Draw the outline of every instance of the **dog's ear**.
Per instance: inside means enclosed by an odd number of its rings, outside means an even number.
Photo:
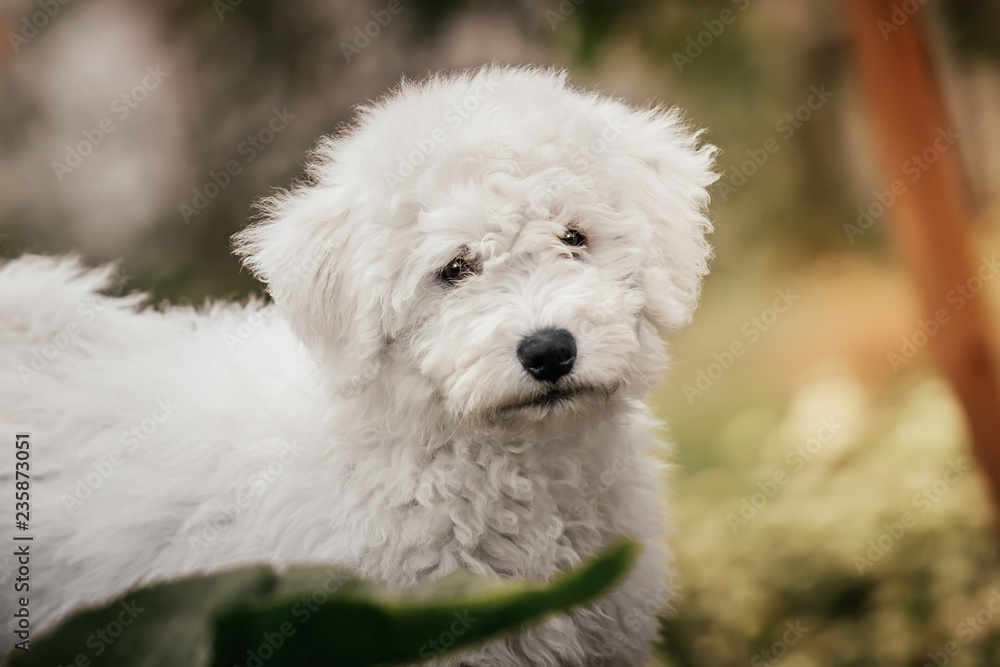
[[[640,236],[648,240],[647,251],[640,278],[646,296],[645,315],[659,330],[672,330],[688,323],[699,299],[702,280],[707,273],[712,251],[706,237],[713,229],[707,214],[709,195],[707,189],[718,177],[714,170],[716,148],[701,141],[699,132],[692,131],[683,121],[676,110],[645,110],[631,113],[625,124],[622,141],[631,161],[628,171],[632,202],[648,224]]]
[[[365,215],[340,188],[314,176],[313,181],[259,202],[260,220],[233,236],[235,252],[243,257],[244,264],[263,282],[295,333],[319,360],[325,380],[340,395],[355,395],[370,383],[377,373],[386,338],[380,304],[386,279],[382,264],[384,257],[377,250],[376,235],[365,221]]]

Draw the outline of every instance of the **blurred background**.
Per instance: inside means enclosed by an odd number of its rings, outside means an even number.
[[[716,259],[694,322],[671,341],[676,363],[653,403],[676,447],[672,500],[680,595],[674,616],[666,620],[657,659],[662,665],[1000,665],[1000,580],[991,497],[954,384],[935,362],[936,334],[973,307],[986,315],[984,333],[996,347],[1000,228],[1000,3],[983,0],[883,2],[884,18],[871,27],[888,46],[904,30],[916,30],[925,44],[942,106],[941,138],[912,160],[886,167],[866,86],[860,81],[848,12],[833,0],[520,0],[516,2],[341,0],[246,1],[4,0],[0,13],[0,255],[77,252],[93,263],[121,260],[119,290],[148,290],[156,302],[202,304],[207,299],[240,299],[262,289],[229,253],[229,236],[248,222],[254,200],[300,175],[305,154],[319,137],[352,118],[352,108],[412,76],[494,62],[551,65],[568,69],[573,82],[643,104],[679,105],[722,151],[712,205]],[[932,166],[941,158],[957,166],[966,209],[969,279],[953,284],[936,328],[894,219],[908,214],[893,201],[934,186]]]

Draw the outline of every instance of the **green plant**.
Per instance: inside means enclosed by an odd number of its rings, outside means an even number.
[[[575,569],[562,572],[546,582],[508,581],[458,572],[440,580],[397,592],[360,579],[346,571],[323,566],[295,566],[280,574],[267,566],[252,566],[212,575],[192,577],[135,590],[101,606],[74,614],[45,635],[31,640],[30,652],[14,652],[11,665],[49,667],[53,665],[227,667],[235,665],[354,666],[417,661],[442,655],[524,627],[554,613],[563,612],[597,599],[621,580],[633,566],[640,546],[623,537]]]

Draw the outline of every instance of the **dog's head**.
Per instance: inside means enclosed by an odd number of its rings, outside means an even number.
[[[633,109],[616,100],[571,89],[559,72],[494,67],[409,85],[362,111],[356,125],[341,137],[323,139],[312,160],[306,183],[264,202],[262,220],[236,236],[237,250],[266,285],[297,333],[317,356],[324,373],[341,393],[362,391],[379,376],[407,395],[438,402],[451,417],[525,422],[608,405],[617,397],[643,394],[666,362],[659,333],[685,324],[695,307],[709,256],[706,187],[713,182],[713,146],[703,145],[673,110]]]

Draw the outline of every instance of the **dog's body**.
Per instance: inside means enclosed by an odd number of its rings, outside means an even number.
[[[405,88],[364,114],[356,130],[320,148],[308,183],[267,203],[267,218],[238,236],[238,249],[268,286],[276,305],[217,305],[203,309],[138,310],[140,297],[101,297],[112,270],[86,271],[71,259],[24,258],[0,267],[0,427],[32,432],[32,614],[36,630],[75,607],[109,597],[140,583],[247,562],[334,562],[396,587],[436,578],[460,568],[507,577],[543,578],[580,560],[622,532],[640,537],[646,549],[630,578],[599,604],[449,660],[475,665],[582,664],[597,656],[608,664],[641,665],[672,589],[659,502],[657,442],[641,398],[666,362],[658,331],[676,328],[690,317],[707,264],[705,188],[712,180],[712,154],[670,113],[631,110],[617,102],[573,91],[554,73],[494,68]],[[4,617],[11,619],[10,596],[2,596]],[[0,463],[10,479],[14,455]]]

